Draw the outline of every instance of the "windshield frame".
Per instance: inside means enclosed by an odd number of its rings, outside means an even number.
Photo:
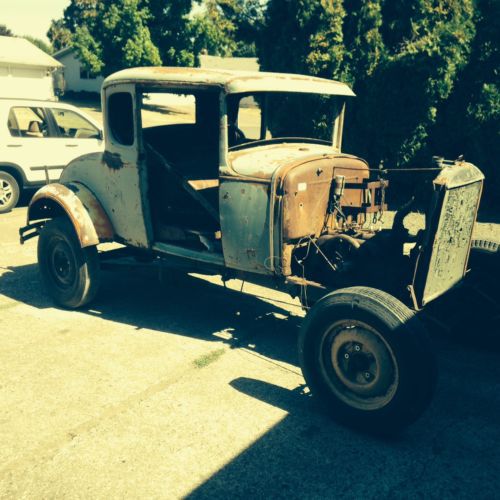
[[[266,92],[249,92],[234,94],[226,94],[224,106],[227,118],[226,135],[227,152],[234,151],[243,149],[247,147],[253,147],[261,145],[294,142],[298,142],[313,143],[332,146],[334,152],[340,153],[341,151],[343,126],[347,96],[339,96],[325,95],[316,93],[288,92]],[[334,107],[332,114],[330,123],[331,127],[331,140],[326,140],[315,137],[291,137],[289,136],[266,138],[269,128],[268,118],[269,94],[312,95],[318,95],[331,98],[334,97],[339,100],[339,105]],[[261,96],[259,106],[261,114],[259,139],[252,139],[242,143],[229,146],[229,128],[232,122],[238,127],[241,109],[240,104],[241,100],[246,97],[254,97]]]

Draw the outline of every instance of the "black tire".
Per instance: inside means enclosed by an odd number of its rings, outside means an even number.
[[[468,266],[470,270],[465,281],[475,287],[492,300],[500,307],[500,285],[498,281],[500,276],[500,244],[494,241],[477,239],[472,241],[469,262]]]
[[[47,222],[41,230],[38,245],[38,260],[42,281],[49,294],[56,304],[65,308],[75,309],[88,303],[94,298],[98,290],[100,282],[100,267],[96,246],[81,248],[73,226],[67,218],[57,218]]]
[[[477,239],[472,241],[467,273],[461,285],[452,290],[430,306],[433,312],[445,326],[452,339],[462,343],[469,349],[499,350],[500,346],[500,336],[498,326],[500,319],[500,246],[498,242]]]
[[[20,192],[20,188],[18,182],[13,176],[6,172],[0,170],[0,213],[6,213],[12,210],[16,206],[19,199]]]
[[[437,377],[436,363],[428,342],[426,330],[412,311],[397,299],[383,291],[366,287],[350,287],[330,293],[317,302],[306,317],[299,338],[299,356],[304,378],[314,397],[334,418],[342,423],[376,434],[384,434],[397,432],[417,419],[429,405],[433,395]]]

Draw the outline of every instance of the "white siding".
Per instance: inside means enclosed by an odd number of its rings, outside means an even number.
[[[88,79],[84,79],[80,78],[80,63],[75,56],[73,51],[71,51],[58,57],[58,59],[64,66],[64,71],[63,69],[65,84],[65,91],[72,91],[76,92],[83,91],[100,93],[102,84],[104,78],[100,77]]]
[[[257,58],[253,57],[224,57],[204,55],[199,55],[200,63],[200,67],[206,69],[236,70],[241,71],[260,71],[260,67]]]
[[[0,97],[13,98],[24,98],[46,100],[54,99],[53,81],[51,71],[47,68],[28,67],[11,65],[0,65]]]

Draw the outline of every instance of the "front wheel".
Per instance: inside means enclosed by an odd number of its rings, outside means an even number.
[[[13,209],[16,206],[19,199],[20,192],[20,188],[18,183],[13,176],[6,172],[0,171],[0,213],[6,213]]]
[[[38,260],[42,281],[49,294],[55,303],[63,307],[72,309],[80,307],[92,300],[97,292],[100,281],[100,267],[96,246],[82,248],[75,233],[73,226],[67,218],[57,218],[47,222],[42,228],[38,243]]]
[[[426,331],[413,312],[397,299],[383,291],[365,287],[350,287],[330,293],[317,302],[307,316],[299,337],[299,356],[304,377],[313,395],[340,422],[375,433],[396,432],[418,418],[431,402],[436,380],[436,368],[435,361],[427,341]]]

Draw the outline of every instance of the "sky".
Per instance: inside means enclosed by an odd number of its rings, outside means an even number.
[[[64,8],[70,3],[70,0],[0,0],[0,24],[4,24],[17,36],[28,35],[48,41],[46,34],[49,28],[51,20],[62,17]]]
[[[70,3],[70,0],[0,0],[0,24],[5,24],[15,35],[20,36],[29,35],[43,40],[48,42],[46,35],[52,19],[57,19],[62,17],[64,8]],[[194,11],[198,10],[197,9],[196,3]]]

